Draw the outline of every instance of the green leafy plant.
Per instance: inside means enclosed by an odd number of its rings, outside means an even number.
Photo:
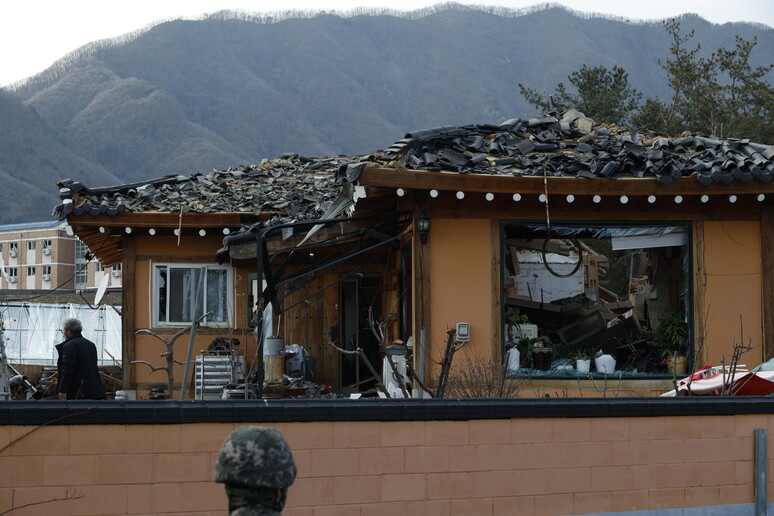
[[[570,360],[574,361],[583,360],[590,360],[590,355],[588,351],[584,348],[579,347],[575,351],[570,357]]]
[[[661,348],[660,351],[662,357],[670,355],[680,355],[685,354],[688,331],[688,327],[681,312],[675,309],[667,309],[662,315],[659,327],[657,331],[657,338]]]
[[[529,320],[526,314],[521,313],[518,307],[512,306],[507,308],[506,313],[506,321],[508,328],[508,335],[506,336],[506,340],[511,341],[510,337],[514,335],[514,328],[518,334],[521,334],[521,324],[526,324]],[[507,347],[518,346],[517,342],[513,342]]]
[[[526,314],[521,313],[520,308],[513,306],[509,306],[506,311],[506,321],[509,325],[514,327],[519,328],[520,324],[528,323],[529,320]]]

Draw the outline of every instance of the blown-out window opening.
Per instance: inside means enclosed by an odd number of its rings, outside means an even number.
[[[547,225],[537,223],[509,222],[502,225],[503,261],[502,317],[503,341],[510,374],[523,376],[584,377],[591,375],[611,375],[634,378],[684,375],[693,352],[691,324],[692,304],[691,237],[689,225],[682,223],[636,224],[596,223]]]

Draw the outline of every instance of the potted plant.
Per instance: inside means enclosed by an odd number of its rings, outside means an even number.
[[[657,332],[657,338],[660,348],[661,357],[666,359],[668,371],[675,375],[683,375],[687,374],[687,361],[685,356],[688,333],[688,327],[683,315],[679,310],[673,309],[668,309],[662,315]]]
[[[528,318],[526,314],[521,313],[518,307],[511,306],[506,309],[506,338],[505,340],[513,342],[517,341],[522,332],[520,330],[522,324],[528,323]]]
[[[575,363],[577,372],[583,372],[588,373],[590,370],[590,362],[591,364],[590,356],[588,352],[585,348],[578,348],[571,358]]]
[[[611,374],[615,371],[616,365],[616,361],[615,357],[609,354],[605,354],[601,349],[595,355],[595,368],[598,373]]]
[[[506,346],[507,368],[508,373],[513,374],[520,368],[520,359],[521,355],[517,345],[517,343],[512,343]]]
[[[545,371],[550,370],[553,354],[552,342],[549,336],[541,336],[533,339],[530,339],[532,359],[535,369]]]

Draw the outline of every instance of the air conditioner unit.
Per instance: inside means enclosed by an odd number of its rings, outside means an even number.
[[[16,283],[16,277],[14,276],[12,276],[8,278],[8,282],[11,283]]]
[[[117,278],[121,276],[121,271],[119,270],[115,270],[111,271],[111,273],[112,276]]]
[[[16,258],[18,253],[19,252],[15,249],[10,249],[9,252],[9,256],[12,258]]]
[[[43,255],[47,255],[47,256],[51,254],[51,249],[47,247],[45,248],[43,248],[42,251]]]
[[[50,281],[50,274],[43,274],[42,277],[43,281]]]

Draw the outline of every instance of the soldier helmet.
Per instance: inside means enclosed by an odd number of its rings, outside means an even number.
[[[215,467],[215,481],[238,487],[249,488],[265,487],[282,489],[287,488],[293,483],[296,475],[296,468],[290,447],[282,435],[274,429],[257,426],[246,426],[237,429],[228,436],[221,447]]]

